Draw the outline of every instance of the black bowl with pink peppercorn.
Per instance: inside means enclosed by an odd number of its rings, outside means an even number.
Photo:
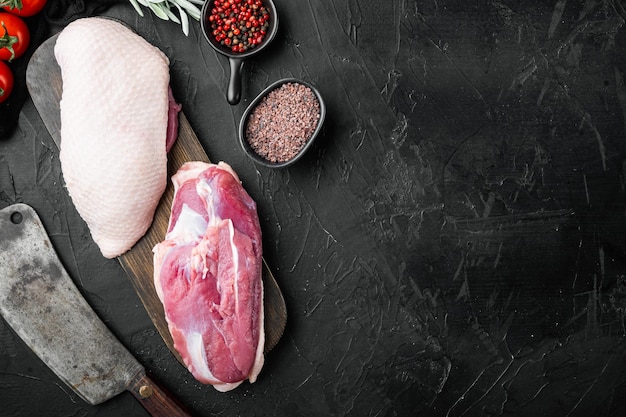
[[[318,135],[322,127],[326,112],[325,105],[319,92],[314,86],[305,81],[292,78],[285,78],[275,82],[262,91],[251,103],[243,114],[239,127],[239,138],[242,148],[251,159],[261,165],[272,168],[282,168],[291,165],[301,158],[312,145],[314,140]]]
[[[240,102],[241,92],[241,79],[244,60],[266,48],[275,36],[278,29],[278,13],[272,0],[207,0],[203,6],[200,20],[201,28],[205,38],[211,47],[228,58],[230,67],[230,75],[227,93],[227,100],[232,106]]]

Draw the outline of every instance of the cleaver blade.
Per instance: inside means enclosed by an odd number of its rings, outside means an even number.
[[[81,294],[61,263],[35,210],[26,204],[15,204],[0,210],[0,312],[6,321],[25,343],[57,376],[89,404],[97,405],[127,390],[138,400],[151,415],[188,416],[187,411],[172,397],[157,385],[147,376],[144,368],[115,337],[99,318]]]

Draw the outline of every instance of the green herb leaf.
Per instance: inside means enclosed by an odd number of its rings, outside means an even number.
[[[157,4],[150,2],[149,7],[153,12],[156,16],[163,20],[169,20],[168,16],[167,15],[163,9],[164,6],[161,4]]]
[[[183,33],[187,36],[188,36],[189,30],[189,19],[186,12],[183,9],[180,5],[176,4],[175,3],[175,7],[179,10],[179,12],[181,19],[181,25]]]
[[[178,24],[181,24],[181,21],[171,9],[164,9],[170,20]]]
[[[200,18],[201,13],[197,6],[187,0],[173,0],[173,3],[177,6],[179,6],[185,9],[190,16],[197,20],[201,19]]]
[[[9,7],[9,9],[16,9],[21,10],[23,6],[22,0],[0,0],[0,7]]]
[[[19,41],[18,37],[9,35],[8,31],[3,21],[2,26],[4,29],[4,34],[0,38],[0,49],[6,48],[11,52],[11,56],[8,61],[12,61],[15,57],[15,52],[12,46]]]
[[[189,29],[189,17],[199,21],[201,17],[201,8],[206,0],[129,0],[130,2],[141,17],[144,17],[141,5],[151,10],[155,16],[163,20],[170,20],[180,25],[184,34],[188,37]],[[178,10],[178,16],[171,10],[174,8]]]
[[[137,0],[129,0],[132,6],[134,7],[138,14],[142,17],[144,17],[143,11],[142,10]]]

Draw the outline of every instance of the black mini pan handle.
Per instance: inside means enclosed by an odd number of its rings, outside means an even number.
[[[237,58],[229,57],[230,71],[230,76],[228,88],[227,93],[227,99],[229,104],[233,105],[237,104],[240,100],[241,96],[242,80],[242,72],[244,61],[242,58]]]

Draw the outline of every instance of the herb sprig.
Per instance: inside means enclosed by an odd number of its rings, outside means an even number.
[[[170,20],[181,25],[183,33],[187,36],[189,32],[189,18],[199,21],[201,12],[201,8],[205,0],[129,0],[132,5],[140,16],[144,16],[143,6],[151,11],[154,15],[163,20]]]

